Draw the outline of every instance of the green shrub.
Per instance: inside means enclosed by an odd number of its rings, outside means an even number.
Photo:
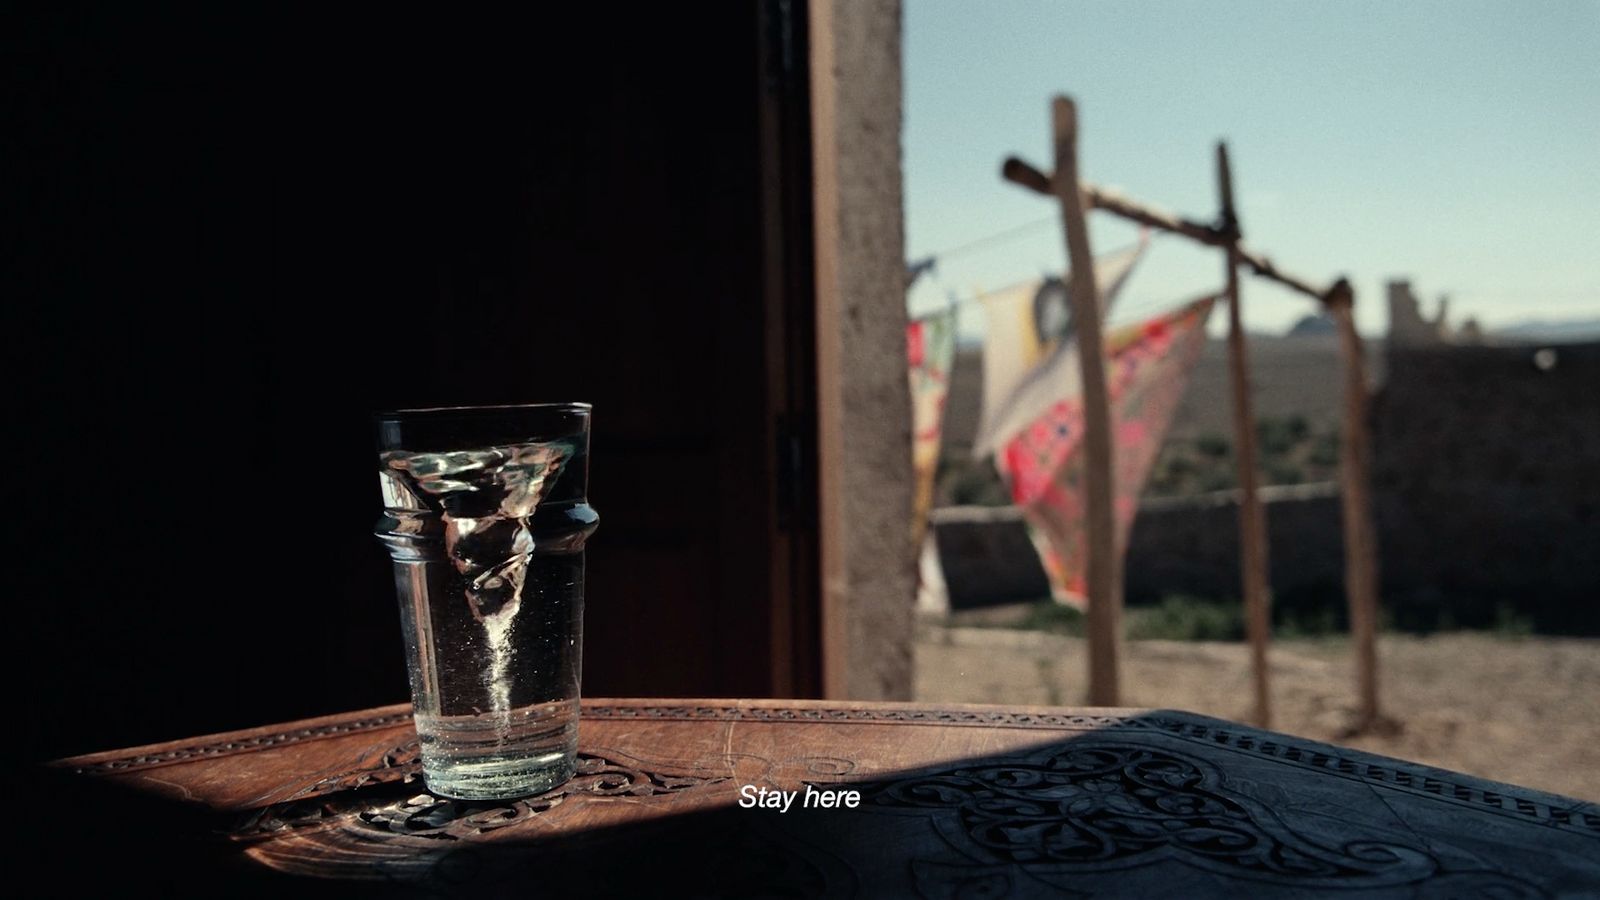
[[[1236,600],[1213,600],[1174,593],[1163,598],[1160,604],[1152,608],[1130,610],[1126,626],[1129,639],[1139,640],[1146,639],[1234,641],[1244,638],[1243,606]]]
[[[1013,627],[1025,630],[1035,630],[1074,636],[1082,636],[1085,631],[1085,615],[1076,608],[1055,602],[1053,599],[1047,598],[1034,603],[1023,618]]]
[[[1290,461],[1277,459],[1269,459],[1263,464],[1265,483],[1269,485],[1292,485],[1305,483],[1307,479],[1303,470],[1300,466]]]
[[[1180,479],[1199,471],[1196,462],[1189,457],[1180,453],[1163,456],[1161,462],[1162,474],[1169,478]]]
[[[1293,415],[1285,418],[1263,417],[1257,423],[1257,432],[1263,453],[1269,455],[1285,455],[1291,452],[1310,435],[1310,427],[1308,422],[1303,416]]]
[[[1532,619],[1519,613],[1508,603],[1501,603],[1496,606],[1494,632],[1501,637],[1518,638],[1526,637],[1532,634],[1534,630]]]
[[[1324,607],[1301,610],[1287,610],[1275,609],[1273,632],[1273,638],[1290,639],[1321,637],[1343,633],[1339,613],[1335,608]]]
[[[938,480],[946,497],[955,505],[1004,506],[1011,504],[1011,498],[1005,485],[989,461],[945,460],[941,464]]]
[[[1325,467],[1333,467],[1338,465],[1340,450],[1339,433],[1335,430],[1318,435],[1312,443],[1307,458],[1309,462],[1315,465]]]

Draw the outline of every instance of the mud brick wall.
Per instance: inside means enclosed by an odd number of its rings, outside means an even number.
[[[1490,625],[1503,607],[1527,618],[1540,630],[1600,634],[1600,343],[1547,346],[1391,349],[1388,362],[1390,377],[1373,404],[1374,483],[1385,600],[1401,609],[1446,611],[1459,625]]]
[[[1141,507],[1131,532],[1124,577],[1126,601],[1131,604],[1156,603],[1166,595],[1179,593],[1208,598],[1241,598],[1239,550],[1238,491],[1226,491],[1194,497],[1146,501]],[[1270,582],[1275,600],[1282,606],[1317,606],[1337,610],[1343,599],[1343,543],[1339,494],[1334,484],[1315,484],[1264,488],[1261,493],[1268,527]]]
[[[1155,604],[1167,595],[1181,593],[1210,598],[1239,598],[1238,493],[1230,491],[1196,497],[1145,501],[1135,521],[1126,558],[1125,595],[1128,604]],[[936,511],[931,521],[952,611],[1047,598],[1049,586],[1019,510],[1014,507],[952,507]],[[1281,602],[1338,607],[1342,602],[1342,539],[1338,493],[1332,484],[1265,488],[1273,587]]]

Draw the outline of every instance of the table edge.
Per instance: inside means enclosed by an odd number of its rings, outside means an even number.
[[[882,701],[704,698],[585,698],[581,715],[592,720],[739,721],[957,727],[1019,728],[1058,731],[1139,728],[1254,756],[1264,756],[1334,776],[1437,798],[1555,826],[1570,826],[1600,837],[1600,806],[1578,799],[1395,758],[1174,709],[1107,707],[1067,707]],[[192,761],[266,750],[302,742],[328,739],[359,732],[411,727],[411,704],[404,703],[64,758],[44,764],[86,775],[113,775]]]

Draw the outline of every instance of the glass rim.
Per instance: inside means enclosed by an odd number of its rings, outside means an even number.
[[[463,418],[481,415],[494,415],[521,412],[552,411],[580,413],[592,411],[592,403],[572,401],[568,402],[544,402],[521,404],[506,404],[475,406],[465,405],[390,409],[374,413],[373,418],[379,420],[395,420],[425,418]]]

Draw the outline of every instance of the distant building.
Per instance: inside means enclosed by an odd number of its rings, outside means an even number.
[[[1457,330],[1448,323],[1449,297],[1440,296],[1436,316],[1430,320],[1422,315],[1419,301],[1412,291],[1408,280],[1393,280],[1388,283],[1387,289],[1390,318],[1389,343],[1390,347],[1424,347],[1445,344],[1477,344],[1482,342],[1482,332],[1476,320],[1470,318]]]

